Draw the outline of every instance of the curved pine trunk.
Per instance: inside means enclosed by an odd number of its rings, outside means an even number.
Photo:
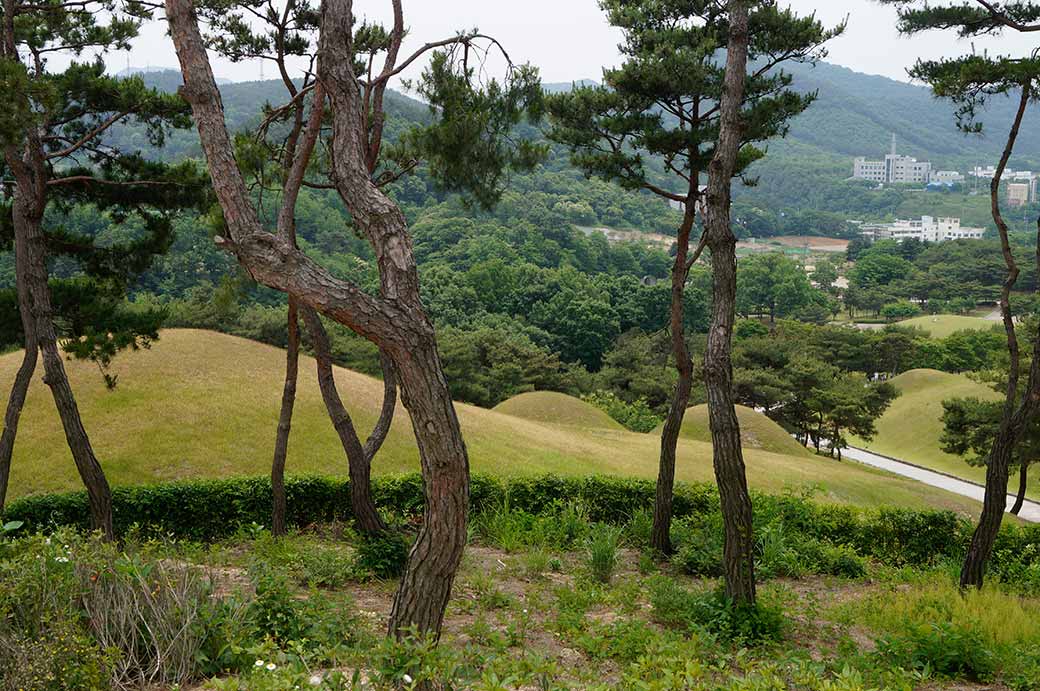
[[[63,426],[67,442],[77,468],[88,494],[92,528],[101,532],[106,540],[114,539],[111,490],[84,428],[59,350],[47,273],[46,239],[42,230],[43,211],[46,205],[45,179],[46,170],[41,157],[39,144],[30,134],[26,147],[26,160],[17,162],[16,185],[12,208],[15,242],[16,271],[21,278],[17,286],[20,304],[28,304],[37,341],[43,357],[44,383],[49,387]],[[8,150],[8,163],[13,155]]]
[[[693,363],[685,341],[683,303],[686,278],[690,235],[693,224],[693,211],[688,210],[677,234],[677,250],[672,269],[672,280],[670,314],[670,324],[672,352],[675,359],[678,378],[661,435],[659,465],[650,542],[652,549],[664,556],[673,552],[670,536],[670,528],[673,511],[674,481],[677,443],[684,416],[689,403],[693,380]]]
[[[1024,504],[1028,480],[1028,463],[1023,463],[1020,468],[1019,487],[1015,502],[1010,512],[1014,515],[1018,516]]]
[[[287,503],[284,478],[288,445],[297,387],[299,352],[299,329],[296,299],[288,298],[286,369],[271,475],[273,505],[272,512],[272,535],[283,536],[287,531]]]
[[[304,307],[302,311],[315,354],[318,381],[320,390],[329,415],[347,457],[350,482],[351,506],[356,526],[362,533],[371,535],[385,531],[386,527],[379,515],[371,493],[371,456],[367,455],[361,443],[351,418],[338,393],[333,368],[330,343],[327,332],[319,317],[312,309]],[[390,424],[387,420],[384,426],[388,429]]]
[[[20,292],[19,297],[21,316],[24,331],[25,349],[22,363],[17,372],[11,389],[5,414],[3,431],[0,435],[0,513],[2,513],[5,505],[9,482],[10,472],[18,425],[29,387],[39,359],[39,349],[28,300],[23,300]]]
[[[434,340],[432,325],[427,321],[428,335],[406,353],[395,353],[395,363],[402,391],[402,400],[409,413],[419,449],[425,488],[425,508],[422,525],[410,553],[406,569],[394,598],[388,628],[389,634],[401,637],[410,627],[439,636],[453,582],[467,539],[467,513],[469,497],[469,470],[468,457]]]

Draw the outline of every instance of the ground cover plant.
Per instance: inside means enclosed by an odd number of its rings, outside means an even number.
[[[383,638],[401,556],[414,534],[414,519],[422,504],[418,477],[405,477],[373,487],[392,535],[376,542],[357,533],[346,513],[292,512],[292,497],[350,507],[342,482],[313,479],[305,486],[289,484],[291,531],[281,539],[248,517],[248,506],[267,518],[263,493],[246,502],[243,487],[263,487],[260,480],[147,488],[130,503],[140,521],[118,525],[122,541],[114,546],[76,529],[43,522],[27,508],[59,507],[69,496],[12,505],[25,519],[11,524],[0,540],[0,689],[69,689],[270,690],[296,689],[643,689],[851,691],[987,688],[1034,689],[1040,679],[1040,530],[1007,526],[998,544],[996,578],[982,591],[960,596],[954,576],[971,524],[949,513],[843,508],[796,495],[756,495],[755,555],[760,597],[753,607],[733,605],[721,591],[722,520],[711,487],[678,486],[673,558],[653,554],[650,545],[650,482],[537,478],[509,482],[475,477],[472,527],[439,644],[416,633],[395,641]],[[193,492],[213,504],[238,502],[241,513],[219,534],[192,533],[188,526],[149,524],[164,502],[178,504]],[[388,503],[411,509],[390,513]]]

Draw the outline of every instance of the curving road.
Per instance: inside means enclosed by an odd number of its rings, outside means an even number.
[[[975,499],[982,503],[984,496],[984,486],[942,473],[926,469],[916,465],[854,447],[848,447],[841,452],[843,457],[925,483],[932,486]],[[1026,499],[1019,514],[1020,519],[1040,524],[1040,503]],[[1008,509],[1014,504],[1015,496],[1009,493],[1007,505]]]

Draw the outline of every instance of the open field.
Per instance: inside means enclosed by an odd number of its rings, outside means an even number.
[[[897,322],[899,326],[919,328],[929,333],[932,338],[944,338],[957,331],[969,329],[986,330],[999,326],[1000,322],[976,316],[967,316],[943,314],[941,315],[925,315]]]
[[[120,356],[113,365],[120,382],[116,392],[107,392],[95,368],[85,363],[68,363],[72,383],[96,451],[113,484],[135,484],[187,478],[268,474],[284,371],[284,351],[239,338],[198,330],[167,330],[151,350]],[[615,429],[548,424],[461,404],[458,411],[474,472],[508,475],[551,472],[569,475],[603,474],[655,478],[659,451],[658,437]],[[872,469],[811,456],[782,454],[749,448],[746,455],[750,485],[768,492],[819,486],[822,500],[869,505],[934,506],[975,514],[976,502]],[[79,488],[79,482],[48,392],[38,376],[30,390],[16,446],[11,482],[11,497]],[[299,393],[288,455],[288,473],[346,474],[346,461],[320,399],[310,358],[301,358]],[[340,391],[363,435],[377,418],[382,392],[380,381],[345,370],[337,371]],[[402,410],[373,466],[376,474],[418,470],[418,456],[407,417]],[[678,449],[677,480],[712,481],[711,444],[684,438]],[[8,388],[21,357],[17,352],[0,356],[0,386]]]
[[[972,467],[959,457],[942,451],[939,442],[943,426],[941,420],[943,399],[959,397],[977,397],[985,399],[1000,399],[999,394],[983,384],[973,381],[966,376],[924,369],[908,371],[891,381],[902,393],[878,421],[877,434],[872,442],[853,440],[853,444],[881,454],[891,456],[935,470],[980,483],[985,482],[985,468]],[[1035,478],[1030,482],[1029,497],[1040,498],[1040,485]],[[1010,488],[1013,492],[1017,487],[1017,480],[1013,480]]]

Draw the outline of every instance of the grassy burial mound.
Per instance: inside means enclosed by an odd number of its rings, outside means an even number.
[[[745,449],[758,450],[797,457],[811,454],[778,424],[765,415],[747,407],[738,405],[736,408],[741,430],[742,445]],[[711,439],[707,404],[701,404],[687,409],[680,433],[681,438],[690,440],[710,443]]]
[[[999,400],[1001,396],[989,387],[960,374],[952,374],[929,369],[919,369],[906,372],[891,380],[901,393],[877,423],[877,434],[870,443],[854,438],[852,444],[883,454],[980,483],[985,482],[985,468],[968,466],[962,458],[942,451],[939,439],[943,429],[942,419],[942,400],[959,397],[977,397],[982,399]]]
[[[623,430],[623,426],[614,420],[605,412],[582,400],[562,393],[546,391],[538,391],[519,394],[497,405],[493,410],[504,415],[540,422],[572,426],[588,429],[600,429]]]
[[[152,349],[119,357],[112,366],[120,381],[116,391],[107,391],[95,368],[88,363],[67,362],[87,429],[113,486],[183,479],[265,475],[269,474],[284,371],[284,351],[241,338],[201,330],[166,330]],[[457,408],[474,472],[503,476],[549,473],[573,476],[604,475],[655,478],[658,469],[659,437],[629,432],[591,416],[582,417],[584,424],[555,424],[538,421],[562,415],[528,411],[535,420],[458,403]],[[750,485],[765,492],[819,486],[821,500],[866,505],[933,506],[972,514],[978,510],[974,501],[875,470],[797,453],[776,453],[764,444],[765,433],[754,433],[761,449],[749,444],[746,455]],[[80,483],[47,389],[37,377],[31,387],[19,431],[11,477],[11,499],[35,493],[80,489]],[[346,475],[346,459],[324,409],[314,376],[314,361],[301,357],[299,389],[286,470],[291,474]],[[383,385],[378,380],[340,368],[336,376],[343,397],[363,436],[378,417]],[[418,455],[406,411],[400,410],[373,468],[376,475],[418,471]],[[678,447],[677,480],[713,482],[710,442],[684,437]],[[0,356],[0,387],[9,387],[22,355],[17,352]],[[523,403],[546,400],[555,405],[557,394],[520,397]]]
[[[925,331],[933,338],[945,338],[957,331],[964,330],[990,330],[1001,322],[986,319],[982,317],[943,314],[941,315],[925,315],[901,321],[896,324],[900,326],[919,328]]]

